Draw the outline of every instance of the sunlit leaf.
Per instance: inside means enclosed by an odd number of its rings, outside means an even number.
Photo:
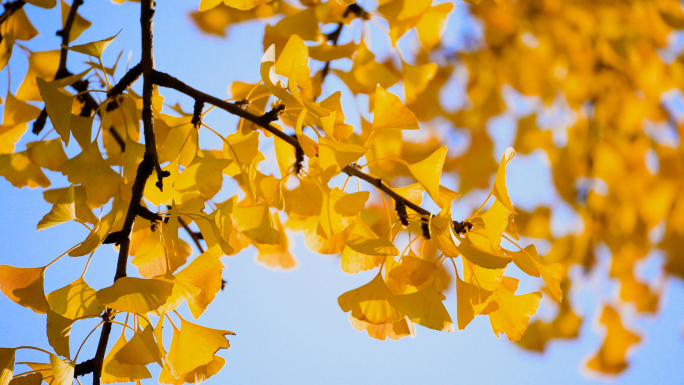
[[[394,297],[386,285],[380,273],[378,273],[372,281],[356,289],[347,292],[339,296],[338,303],[341,309],[345,312],[351,311],[351,316],[359,320],[365,321],[372,324],[385,324],[399,321],[403,316],[395,307],[390,304],[390,300]]]
[[[88,285],[82,277],[64,287],[49,293],[46,297],[51,310],[60,315],[73,320],[85,317],[92,317],[100,315],[105,307],[96,299],[96,291]]]
[[[74,187],[72,184],[67,190],[57,201],[49,212],[38,222],[36,230],[39,230],[70,221],[76,218],[75,207]]]
[[[419,162],[415,163],[409,165],[409,170],[416,180],[423,185],[428,193],[435,202],[439,202],[440,181],[442,170],[447,152],[447,146],[442,146],[426,158]]]
[[[402,101],[395,95],[386,91],[384,88],[378,85],[375,92],[374,116],[372,130],[387,129],[420,129],[419,125],[414,113],[404,105]]]
[[[101,303],[118,311],[144,314],[150,311],[155,310],[164,304],[172,292],[173,284],[165,281],[152,279],[145,279],[130,277],[121,277],[111,286],[97,291],[96,297]]]
[[[80,45],[73,46],[69,47],[62,45],[62,48],[77,52],[98,58],[99,59],[109,44],[118,36],[120,32],[115,35],[105,39]]]
[[[214,354],[220,349],[228,349],[230,345],[225,335],[234,335],[233,332],[205,327],[187,321],[181,318],[181,323],[180,330],[174,328],[174,333],[167,359],[178,373],[187,373],[209,363],[213,360]]]
[[[0,288],[5,295],[12,301],[29,308],[35,312],[41,314],[46,313],[49,308],[48,302],[45,297],[43,286],[45,267],[27,268],[22,268],[5,265],[0,265]]]

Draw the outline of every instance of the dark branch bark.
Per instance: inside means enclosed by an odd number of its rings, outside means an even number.
[[[67,58],[68,50],[64,46],[68,46],[70,42],[70,37],[71,29],[73,25],[79,7],[83,4],[83,0],[74,0],[71,6],[70,11],[65,22],[63,29],[57,32],[57,36],[62,36],[62,47],[60,51],[60,61],[55,79],[65,78],[69,74],[66,68],[67,64]]]
[[[111,99],[121,94],[135,82],[142,74],[142,62],[133,67],[122,77],[118,83],[107,92],[107,98]]]
[[[163,176],[162,171],[158,163],[153,129],[152,102],[153,81],[152,76],[153,67],[152,34],[152,20],[154,13],[152,0],[141,0],[141,8],[142,48],[143,48],[141,64],[143,77],[143,126],[146,145],[145,154],[138,168],[132,189],[131,199],[121,232],[122,236],[114,281],[127,275],[127,267],[130,242],[130,235],[135,219],[138,214],[146,182],[156,168],[160,187]],[[102,374],[102,367],[111,328],[111,322],[105,322],[102,331],[94,360],[93,385],[100,385],[100,378]],[[105,310],[105,321],[110,320],[111,312]]]

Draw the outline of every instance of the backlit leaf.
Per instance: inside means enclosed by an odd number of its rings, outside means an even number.
[[[48,302],[45,297],[43,286],[45,267],[27,268],[22,268],[5,265],[0,265],[0,288],[5,295],[12,301],[29,308],[35,312],[41,314],[46,313],[49,308]]]
[[[374,116],[372,130],[387,129],[419,129],[418,121],[413,112],[405,106],[401,100],[395,95],[386,91],[384,88],[378,85],[375,92]]]
[[[165,281],[152,279],[145,279],[130,277],[122,277],[116,281],[113,285],[97,291],[96,297],[101,303],[118,311],[143,314],[155,310],[164,304],[172,292],[173,284]]]
[[[380,273],[378,273],[372,281],[358,288],[342,294],[338,299],[338,304],[344,312],[351,311],[351,316],[359,320],[365,321],[374,324],[385,324],[399,321],[403,316],[395,307],[390,304],[390,300],[394,297],[386,285]]]
[[[69,47],[62,45],[62,48],[81,53],[95,57],[99,59],[104,51],[111,42],[118,36],[120,32],[115,35],[105,39],[80,45],[73,46]]]
[[[442,146],[426,158],[419,162],[415,163],[409,165],[409,170],[416,180],[423,185],[428,193],[435,202],[439,202],[440,181],[442,170],[447,152],[447,146]]]
[[[220,349],[228,349],[230,345],[225,335],[234,335],[233,332],[205,327],[187,321],[181,318],[181,323],[180,330],[174,328],[174,333],[167,359],[178,373],[187,373],[209,363],[213,360],[214,354]]]
[[[37,230],[43,229],[66,222],[70,221],[76,218],[75,207],[74,187],[72,184],[67,190],[57,201],[49,212],[41,219],[37,225]]]

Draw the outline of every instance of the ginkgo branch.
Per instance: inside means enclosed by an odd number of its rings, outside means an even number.
[[[135,82],[142,74],[142,63],[138,63],[138,64],[129,69],[127,73],[120,79],[118,83],[113,86],[107,93],[107,98],[111,99],[121,94]]]
[[[152,75],[154,69],[152,35],[152,20],[154,13],[152,0],[141,0],[142,56],[141,62],[143,77],[143,101],[142,114],[145,143],[146,147],[143,159],[139,165],[132,188],[131,199],[120,234],[120,246],[114,282],[127,275],[127,267],[130,242],[130,234],[143,196],[145,185],[153,170],[157,170],[158,181],[157,185],[161,190],[162,186],[163,173],[159,165],[157,156],[152,113],[153,80]],[[112,325],[110,312],[106,310],[103,319],[105,320],[94,359],[93,385],[100,385],[104,359]]]
[[[191,118],[191,123],[195,128],[199,128],[201,126],[202,122],[202,113],[205,105],[204,101],[199,100],[195,100],[192,119]]]
[[[268,123],[264,122],[262,116],[253,114],[241,108],[240,104],[228,102],[198,90],[190,86],[176,78],[168,74],[154,70],[153,75],[154,82],[159,86],[174,89],[195,99],[203,101],[254,123],[263,128],[295,148],[295,152],[302,150],[296,138],[285,133],[278,128]],[[347,165],[341,171],[348,175],[356,177],[365,181],[376,187],[388,195],[396,201],[400,199],[404,201],[406,206],[423,216],[430,217],[431,213],[427,210],[409,201],[393,190],[380,179],[365,173],[351,165]],[[454,221],[454,227],[461,229],[465,222]]]
[[[356,3],[348,5],[343,15],[343,19],[347,17],[349,14],[353,14],[364,19],[368,19],[368,13],[360,6]],[[326,38],[331,41],[333,46],[336,46],[338,43],[339,37],[341,33],[344,26],[344,22],[340,21],[337,25],[336,29],[332,32],[326,35]],[[329,72],[330,68],[330,61],[326,61],[324,66],[321,72],[322,76],[321,83],[324,81]]]

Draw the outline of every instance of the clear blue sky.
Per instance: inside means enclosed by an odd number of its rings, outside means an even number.
[[[235,256],[224,258],[226,286],[199,321],[206,326],[230,330],[238,334],[230,338],[232,347],[219,353],[227,359],[224,369],[207,383],[262,384],[493,383],[521,384],[538,383],[570,384],[592,383],[598,379],[585,377],[580,371],[583,361],[599,347],[603,336],[594,313],[601,299],[615,297],[615,285],[599,280],[607,275],[608,261],[603,257],[596,273],[584,280],[578,280],[569,299],[585,317],[579,340],[553,343],[544,355],[526,353],[504,338],[495,339],[487,318],[478,316],[464,332],[442,333],[417,326],[417,338],[379,342],[353,329],[337,304],[337,296],[369,281],[375,272],[347,275],[340,270],[338,257],[317,255],[307,250],[301,237],[295,236],[291,249],[299,265],[291,272],[272,271],[254,263],[255,250],[250,248]],[[226,89],[233,80],[257,81],[263,28],[255,24],[232,29],[228,40],[209,37],[198,32],[190,21],[187,11],[198,8],[199,0],[182,1],[159,1],[155,18],[155,59],[157,68],[174,75],[201,90],[220,97],[226,96]],[[35,225],[50,208],[39,190],[16,189],[3,179],[0,183],[0,231],[3,247],[1,263],[24,267],[42,266],[87,236],[84,229],[76,224],[65,224],[35,233]],[[669,282],[658,317],[640,319],[626,313],[626,321],[641,332],[645,339],[632,356],[630,369],[614,380],[619,383],[684,383],[682,322],[684,318],[684,286],[681,281]],[[95,24],[77,40],[78,44],[109,37],[124,28],[102,59],[108,64],[124,49],[123,59],[132,51],[131,66],[140,60],[138,3],[112,4],[108,1],[87,0],[80,13]],[[550,177],[542,156],[518,156],[510,166],[509,185],[513,202],[527,209],[541,202],[557,202],[551,190],[544,187]],[[32,345],[50,349],[45,336],[45,318],[0,296],[0,347]],[[25,45],[40,51],[58,47],[59,12],[27,6],[27,13],[42,35]],[[100,288],[111,285],[117,253],[106,244],[97,251],[86,279],[92,287]],[[46,293],[65,285],[79,277],[86,259],[65,259],[47,270]],[[13,92],[27,70],[21,50],[16,50],[11,60]],[[209,116],[206,122],[230,133],[236,122],[231,116],[216,112]],[[88,331],[88,320],[72,332],[72,350],[76,349]],[[169,105],[178,101],[188,110],[193,105],[189,98],[164,90]],[[468,30],[453,17],[448,31],[457,42],[459,31]],[[446,306],[454,318],[457,309],[453,288],[447,295]],[[78,361],[93,356],[97,335],[90,340]],[[18,360],[46,359],[44,355],[21,351]],[[537,290],[538,281],[521,282],[522,292]],[[510,135],[497,139],[497,157],[510,140]],[[54,187],[66,186],[66,179],[50,173]],[[543,301],[539,314],[553,314],[553,304]],[[656,255],[642,273],[650,276],[659,259]],[[77,72],[79,56],[70,53],[70,69]],[[0,93],[7,89],[6,69],[0,76]],[[515,132],[510,119],[502,118],[498,124],[510,126],[509,133]],[[19,145],[35,139],[28,132]],[[465,203],[456,209],[466,212],[471,208]],[[464,10],[460,1],[456,9]],[[121,331],[114,328],[114,337]]]

